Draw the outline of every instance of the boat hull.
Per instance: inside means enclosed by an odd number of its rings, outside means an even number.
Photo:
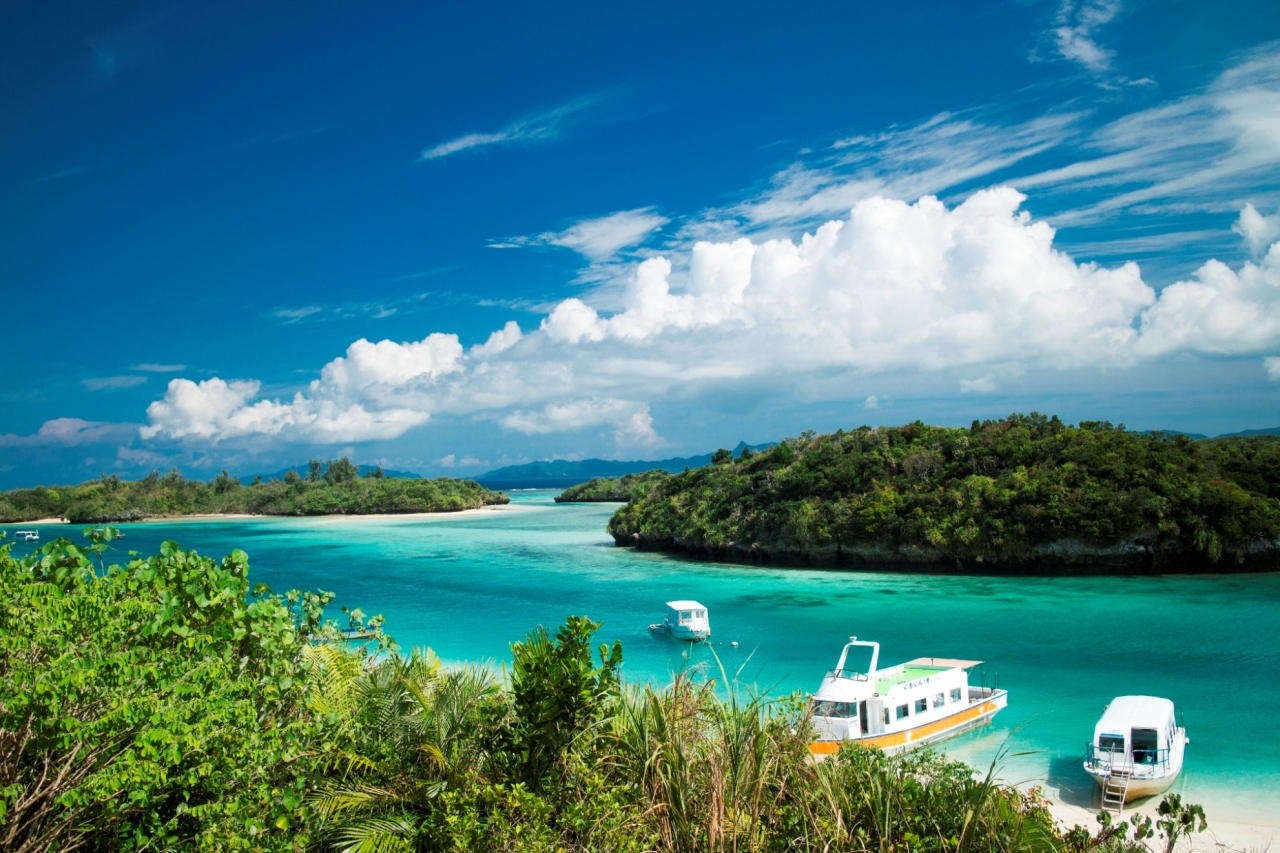
[[[895,754],[930,745],[988,724],[995,714],[1007,706],[1007,691],[998,690],[988,697],[944,718],[913,728],[898,732],[876,735],[868,735],[854,739],[813,741],[810,746],[811,753],[820,760],[837,752],[845,744],[856,743]]]
[[[710,631],[699,631],[682,628],[675,628],[664,623],[657,623],[650,625],[650,632],[657,634],[665,633],[676,639],[692,642],[703,640],[710,636]]]
[[[1133,778],[1129,782],[1125,798],[1126,803],[1136,800],[1157,795],[1165,792],[1175,783],[1181,771],[1163,777],[1145,778]],[[1104,788],[1108,778],[1089,771],[1100,789]]]
[[[1184,729],[1178,728],[1167,767],[1159,768],[1143,764],[1134,764],[1126,760],[1116,763],[1118,772],[1129,775],[1125,797],[1125,803],[1164,793],[1176,782],[1182,770],[1188,741]],[[1099,788],[1104,790],[1111,777],[1112,764],[1086,761],[1083,766],[1085,771],[1092,777]]]

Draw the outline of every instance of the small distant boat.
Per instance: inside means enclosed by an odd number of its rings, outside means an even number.
[[[679,639],[693,641],[706,639],[711,634],[707,609],[697,601],[689,600],[679,600],[666,603],[667,612],[664,622],[649,625],[650,631],[656,633],[667,633]]]
[[[877,669],[880,644],[851,637],[845,646],[834,670],[827,673],[812,700],[812,723],[818,736],[809,749],[818,759],[836,753],[844,742],[857,742],[895,754],[936,742],[987,724],[995,714],[1007,705],[1008,691],[969,684],[969,671],[983,662],[978,661],[937,658],[920,658],[882,670]],[[865,674],[845,667],[849,653],[854,646],[872,649],[870,664]]]
[[[1119,812],[1128,801],[1162,793],[1172,786],[1182,769],[1187,738],[1185,729],[1177,724],[1175,704],[1167,699],[1148,696],[1119,696],[1112,700],[1097,723],[1092,741],[1086,747],[1084,769],[1092,776],[1103,792],[1103,809]]]
[[[375,632],[370,629],[349,628],[341,631],[344,640],[360,640],[374,638]]]
[[[20,542],[36,542],[40,540],[39,532],[34,530],[20,530],[15,532],[15,541]]]

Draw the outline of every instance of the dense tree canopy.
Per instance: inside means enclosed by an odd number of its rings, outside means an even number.
[[[771,559],[825,564],[922,563],[967,568],[1026,570],[1219,570],[1276,568],[1280,513],[1280,439],[1269,437],[1193,441],[1183,436],[1145,435],[1099,421],[1072,425],[1034,413],[955,429],[913,424],[897,428],[866,428],[790,439],[762,453],[697,469],[665,479],[618,510],[608,527],[619,543],[742,559]]]
[[[0,494],[0,521],[14,522],[46,518],[66,518],[75,523],[130,521],[153,517],[241,513],[275,515],[365,514],[456,511],[510,502],[505,494],[488,490],[471,480],[395,478],[382,477],[380,469],[365,477],[360,477],[356,466],[345,457],[325,464],[313,459],[306,480],[290,470],[282,480],[256,481],[246,486],[224,470],[209,483],[185,479],[176,469],[162,476],[156,472],[130,483],[114,475],[74,486],[12,490]]]
[[[569,487],[555,498],[555,502],[626,502],[639,495],[648,494],[653,486],[671,476],[666,470],[656,469],[646,472],[625,475],[619,478],[594,478],[588,482]]]

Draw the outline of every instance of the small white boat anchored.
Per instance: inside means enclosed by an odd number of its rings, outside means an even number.
[[[1103,809],[1119,812],[1127,801],[1159,794],[1171,787],[1181,771],[1188,739],[1184,728],[1178,726],[1174,703],[1168,699],[1146,696],[1119,696],[1112,700],[1095,726],[1094,738],[1086,747],[1084,768],[1103,790]]]
[[[679,600],[666,603],[667,612],[663,622],[649,625],[650,631],[656,633],[665,632],[679,639],[694,641],[706,639],[711,634],[707,609],[697,601],[689,600]]]
[[[14,536],[16,542],[36,542],[40,540],[39,531],[29,530],[20,530],[15,532]]]
[[[987,724],[996,713],[1007,705],[1008,691],[969,684],[969,671],[982,662],[939,658],[920,658],[882,670],[878,669],[879,644],[851,637],[841,654],[835,669],[827,673],[813,699],[811,720],[818,737],[809,749],[819,759],[837,752],[843,744],[851,741],[896,753],[931,744]],[[845,668],[849,652],[854,646],[871,648],[871,660],[866,674]]]

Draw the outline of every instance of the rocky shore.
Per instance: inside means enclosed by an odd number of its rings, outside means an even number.
[[[724,547],[711,547],[670,537],[654,537],[639,531],[610,528],[616,546],[713,561],[805,568],[827,568],[860,571],[948,574],[1024,575],[1029,576],[1086,576],[1259,573],[1280,571],[1280,540],[1259,541],[1244,549],[1225,550],[1215,563],[1204,553],[1168,545],[1161,546],[1149,540],[1131,539],[1109,547],[1100,547],[1077,540],[1061,540],[1034,548],[1026,555],[953,554],[934,548],[911,545],[831,545],[800,550],[777,540],[732,543]]]

